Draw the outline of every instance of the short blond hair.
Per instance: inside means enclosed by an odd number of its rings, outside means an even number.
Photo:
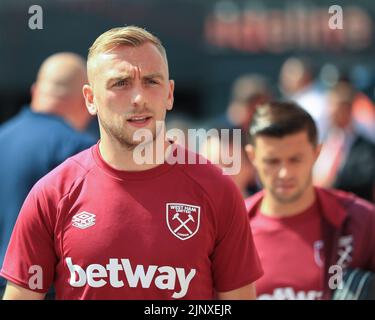
[[[136,26],[127,26],[121,27],[113,28],[107,31],[102,34],[96,39],[92,45],[89,50],[88,57],[88,61],[98,54],[106,52],[118,46],[122,45],[135,47],[140,46],[147,42],[153,43],[165,59],[167,61],[166,51],[161,42],[160,39],[144,29]]]

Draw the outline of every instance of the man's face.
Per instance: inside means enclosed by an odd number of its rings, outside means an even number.
[[[248,151],[250,157],[257,171],[259,177],[265,189],[277,202],[284,203],[292,203],[301,198],[304,194],[312,185],[312,167],[319,153],[319,147],[315,147],[308,139],[307,131],[302,131],[298,133],[288,135],[282,138],[277,138],[262,136],[255,137],[255,146]]]
[[[171,110],[173,105],[173,95],[174,85],[173,81],[169,80],[168,69],[165,59],[154,45],[150,43],[146,43],[138,47],[120,46],[106,53],[99,54],[89,63],[91,86],[86,86],[84,93],[90,114],[97,114],[101,129],[101,135],[105,134],[111,139],[116,139],[122,146],[131,147],[140,143],[134,141],[133,134],[139,128],[151,130],[154,140],[157,136],[156,127],[156,121],[164,121],[167,110]]]
[[[350,125],[352,116],[351,111],[351,101],[346,101],[340,97],[336,94],[330,94],[328,101],[328,114],[330,118],[331,123],[333,127],[344,129]]]

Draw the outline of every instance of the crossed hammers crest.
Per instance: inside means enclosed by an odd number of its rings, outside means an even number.
[[[194,218],[193,217],[189,212],[188,217],[187,219],[183,221],[179,216],[179,213],[175,213],[172,219],[172,220],[176,220],[177,219],[180,223],[180,225],[172,231],[176,233],[182,228],[185,228],[189,233],[191,235],[193,233],[187,225],[188,222],[191,221],[195,222]]]

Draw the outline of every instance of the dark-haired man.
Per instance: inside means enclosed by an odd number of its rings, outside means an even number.
[[[375,271],[375,211],[373,205],[353,195],[337,191],[315,188],[312,183],[312,167],[319,154],[320,147],[317,143],[317,129],[311,116],[296,104],[285,102],[272,102],[257,109],[250,126],[251,144],[247,146],[247,152],[257,171],[265,190],[246,200],[255,241],[264,270],[264,275],[257,283],[258,299],[331,299],[333,290],[340,288],[340,275],[348,268],[354,268]]]

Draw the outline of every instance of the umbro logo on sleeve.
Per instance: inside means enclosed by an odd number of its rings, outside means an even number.
[[[81,212],[73,216],[72,220],[72,224],[73,226],[81,229],[85,229],[95,225],[95,215],[84,211],[85,212]]]

